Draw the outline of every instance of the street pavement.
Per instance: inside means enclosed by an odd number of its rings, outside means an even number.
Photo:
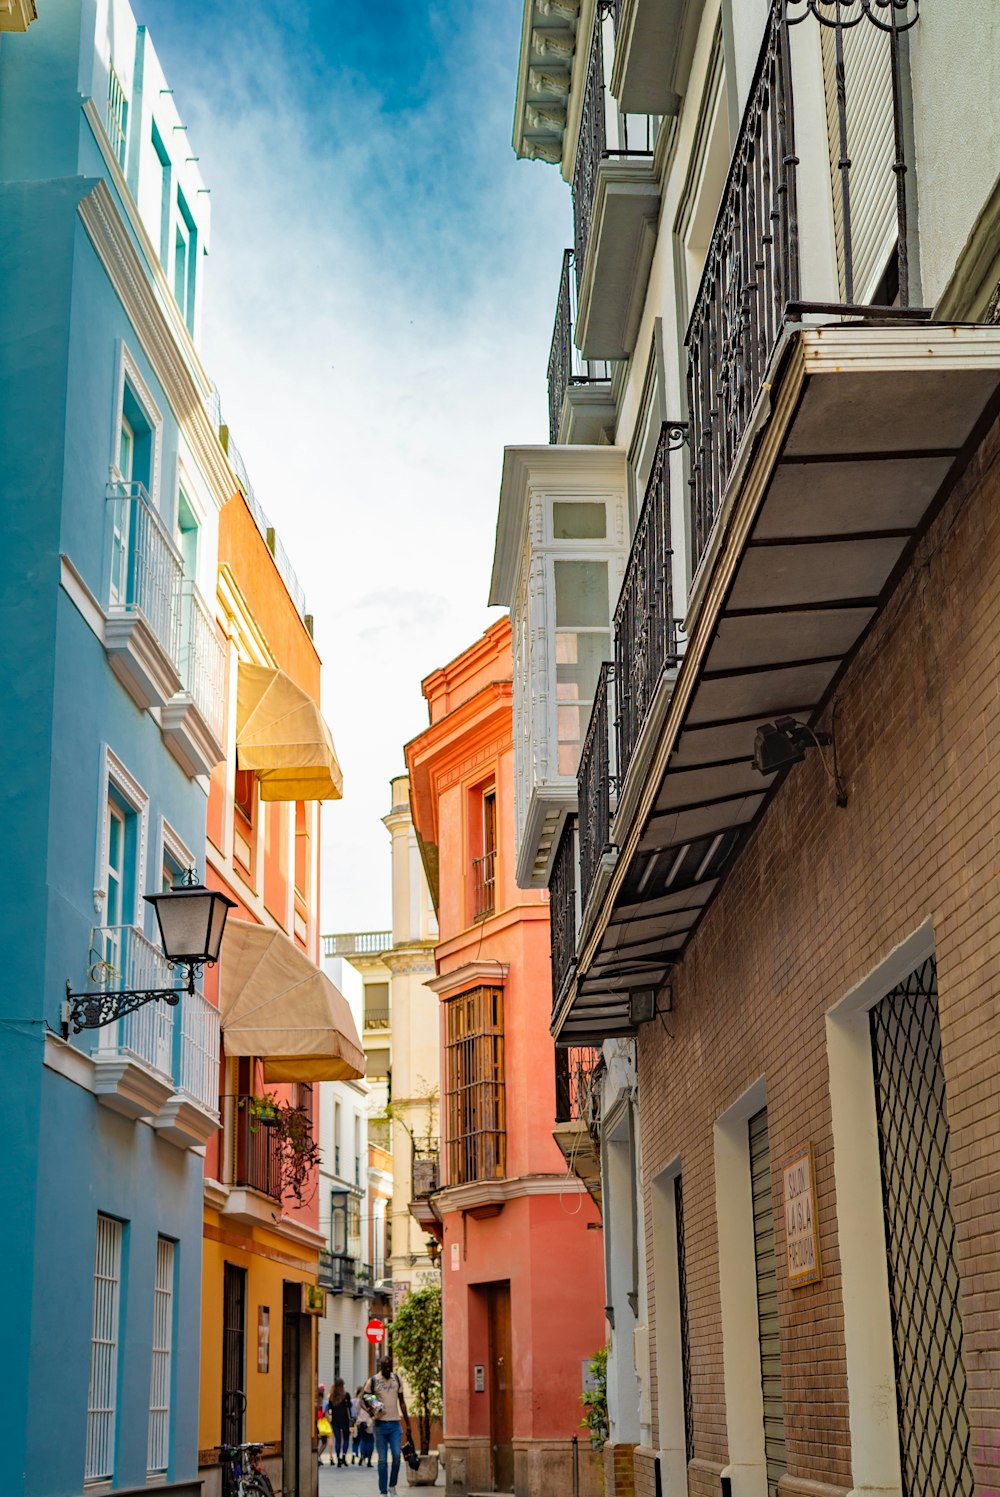
[[[319,1482],[319,1497],[377,1497],[378,1491],[377,1470],[373,1459],[373,1468],[353,1466],[342,1468],[320,1465]],[[421,1489],[410,1488],[406,1482],[405,1468],[401,1466],[397,1487],[400,1497],[405,1493],[416,1492]],[[439,1476],[436,1489],[422,1489],[443,1491],[443,1476]]]

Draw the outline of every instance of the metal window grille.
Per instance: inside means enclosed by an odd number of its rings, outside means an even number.
[[[121,1258],[123,1223],[99,1213],[97,1220],[90,1372],[85,1467],[85,1480],[107,1479],[113,1476],[117,1396]]]
[[[243,1267],[226,1262],[224,1266],[223,1299],[222,1389],[222,1442],[233,1447],[244,1440],[246,1333],[246,1296],[247,1274]]]
[[[764,1448],[768,1497],[778,1497],[778,1484],[787,1469],[778,1311],[778,1291],[767,1114],[766,1109],[753,1116],[748,1125],[752,1194],[758,1326],[760,1350],[760,1371],[764,1413]]]
[[[969,1458],[969,1427],[965,1409],[966,1378],[962,1355],[962,1325],[959,1309],[959,1277],[955,1254],[955,1229],[950,1204],[949,1134],[941,1044],[935,958],[930,958],[872,1008],[870,1018],[894,1345],[904,1497],[971,1497],[975,1486]]]
[[[503,1007],[502,989],[481,986],[446,1003],[446,1104],[448,1123],[447,1152],[450,1184],[501,1178],[505,1172],[505,1117]]]
[[[690,1463],[694,1458],[694,1427],[686,1269],[682,1180],[678,1174],[674,1182],[677,1259],[681,1340],[682,1380],[686,1460]]]
[[[148,1471],[163,1472],[169,1465],[170,1408],[175,1242],[161,1236],[157,1242],[156,1271],[154,1298],[150,1403],[148,1447]]]
[[[560,1047],[555,1049],[556,1123],[580,1121],[589,1123],[591,1088],[591,1078],[601,1056],[601,1050],[588,1046]]]
[[[128,102],[119,79],[113,67],[109,65],[108,101],[106,119],[108,135],[115,157],[124,169],[126,159]]]

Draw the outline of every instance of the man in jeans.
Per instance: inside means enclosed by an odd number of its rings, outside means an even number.
[[[379,1491],[385,1497],[396,1497],[402,1445],[401,1422],[406,1426],[407,1440],[411,1439],[409,1418],[399,1376],[393,1372],[393,1360],[387,1355],[381,1359],[380,1370],[365,1384],[365,1392],[373,1394],[382,1403],[382,1411],[375,1414],[375,1442],[377,1454]],[[388,1466],[391,1451],[391,1472]]]

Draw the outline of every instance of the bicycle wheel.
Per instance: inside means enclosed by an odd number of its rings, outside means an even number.
[[[240,1485],[239,1497],[276,1497],[269,1479],[265,1473],[259,1472],[244,1478]]]

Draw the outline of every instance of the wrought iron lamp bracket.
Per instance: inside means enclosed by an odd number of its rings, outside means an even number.
[[[177,1006],[184,988],[154,988],[102,991],[72,992],[70,981],[66,982],[66,1001],[63,1006],[61,1029],[63,1039],[69,1039],[70,1027],[76,1035],[86,1029],[98,1029],[115,1022],[151,1002],[162,1000],[171,1006]],[[187,993],[194,993],[196,979],[202,975],[204,963],[183,963],[188,971]]]

